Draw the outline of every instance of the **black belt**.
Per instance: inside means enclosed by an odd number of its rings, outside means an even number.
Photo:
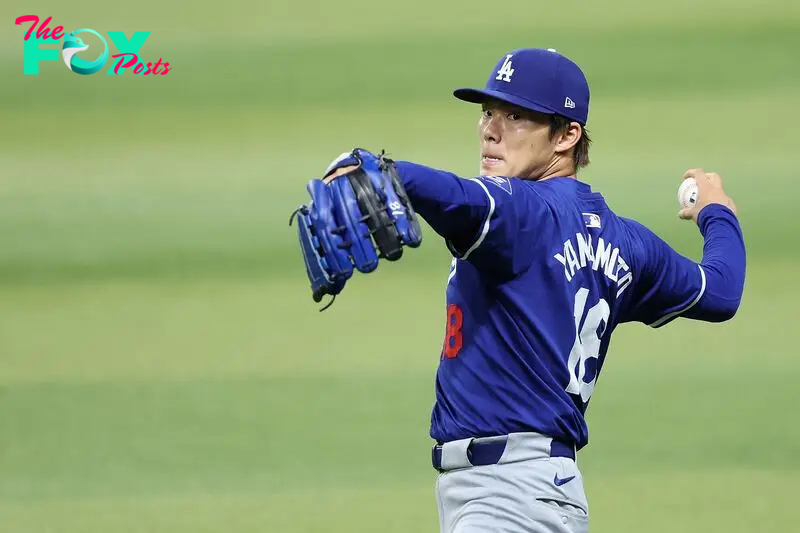
[[[473,466],[483,466],[497,464],[504,453],[507,442],[507,437],[498,439],[494,439],[483,441],[474,439],[467,449],[468,459]],[[551,443],[550,457],[563,457],[575,460],[576,457],[574,445],[553,439]],[[439,471],[442,471],[442,445],[438,444],[432,448],[432,463],[434,468]]]

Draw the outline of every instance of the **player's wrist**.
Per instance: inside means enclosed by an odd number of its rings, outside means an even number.
[[[721,203],[709,203],[701,208],[696,217],[697,224],[702,234],[704,234],[710,222],[716,219],[737,220],[736,215],[731,208]]]

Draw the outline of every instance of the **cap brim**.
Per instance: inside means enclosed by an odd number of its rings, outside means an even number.
[[[547,107],[535,103],[520,97],[489,89],[460,88],[453,91],[453,95],[460,100],[468,102],[481,104],[493,99],[512,104],[530,110],[548,114],[557,114],[557,112]]]

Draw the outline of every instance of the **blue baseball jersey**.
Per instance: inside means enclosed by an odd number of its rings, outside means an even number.
[[[701,231],[706,231],[718,221],[716,243],[738,236],[740,247],[733,251],[707,246],[708,266],[676,253],[658,236],[638,222],[616,215],[589,185],[569,176],[538,181],[485,176],[468,180],[411,163],[397,163],[414,206],[442,237],[453,256],[446,288],[446,326],[436,378],[436,397],[429,435],[438,442],[532,430],[582,447],[589,441],[585,413],[602,369],[612,333],[620,323],[637,321],[659,328],[680,316],[716,321],[728,319],[738,306],[744,272],[721,272],[726,281],[698,307],[708,289],[707,267],[718,277],[728,259],[721,256],[733,253],[734,271],[738,257],[744,260],[743,243],[735,215],[722,205],[704,209]],[[739,284],[731,296],[722,288]]]

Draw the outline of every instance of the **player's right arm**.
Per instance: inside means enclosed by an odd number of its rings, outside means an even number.
[[[704,238],[703,257],[699,263],[679,254],[660,238],[641,224],[630,221],[634,244],[638,248],[636,269],[639,278],[622,321],[641,321],[653,327],[660,327],[681,316],[711,322],[720,322],[731,319],[738,310],[743,292],[746,267],[746,253],[742,230],[737,217],[735,204],[724,192],[721,179],[717,174],[704,172],[700,169],[691,169],[683,178],[694,177],[698,184],[698,197],[695,206],[681,210],[680,218],[695,221]]]

